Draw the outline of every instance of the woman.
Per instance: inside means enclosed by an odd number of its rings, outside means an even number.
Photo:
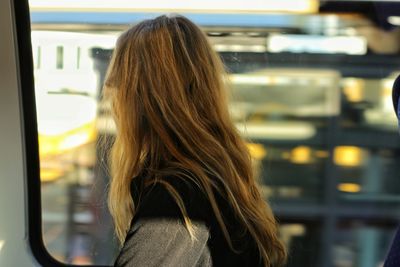
[[[254,180],[249,152],[230,119],[225,94],[225,82],[223,65],[199,28],[183,16],[161,16],[154,19],[144,21],[132,27],[119,37],[107,75],[105,85],[105,97],[110,100],[117,131],[111,154],[111,174],[112,178],[109,195],[109,207],[114,220],[116,233],[123,246],[121,252],[116,261],[116,266],[282,266],[286,256],[284,247],[277,237],[277,227],[273,214],[260,195]]]

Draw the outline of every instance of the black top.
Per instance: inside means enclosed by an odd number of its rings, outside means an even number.
[[[400,266],[400,230],[398,229],[392,244],[390,248],[389,252],[386,258],[383,266],[386,267],[396,267]]]
[[[392,89],[392,97],[394,109],[397,117],[400,118],[400,114],[398,105],[399,101],[400,93],[400,74],[395,80]]]
[[[139,205],[122,249],[116,261],[114,266],[144,266],[148,267],[155,266],[249,266],[254,267],[263,266],[258,250],[252,237],[236,220],[232,209],[222,197],[216,195],[218,204],[221,210],[227,228],[234,246],[235,252],[231,250],[216,219],[206,195],[192,182],[184,181],[179,178],[170,178],[166,180],[181,196],[187,212],[193,224],[195,238],[193,241],[185,226],[182,214],[173,197],[162,183],[157,183],[141,190],[143,183],[142,178],[135,178],[130,189],[136,204],[139,199],[139,192],[142,192]]]

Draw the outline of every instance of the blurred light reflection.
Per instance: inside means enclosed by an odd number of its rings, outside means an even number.
[[[361,186],[359,184],[351,183],[340,183],[338,186],[338,190],[343,192],[352,193],[357,193],[361,191]]]

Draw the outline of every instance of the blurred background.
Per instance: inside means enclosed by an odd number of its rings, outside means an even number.
[[[290,251],[288,266],[380,267],[400,220],[400,139],[391,99],[391,89],[394,79],[400,72],[400,2],[374,1],[273,0],[167,1],[156,0],[140,1],[117,0],[105,1],[31,0],[32,46],[34,59],[42,190],[43,239],[49,253],[61,262],[83,265],[111,265],[118,251],[106,203],[108,182],[107,161],[98,145],[103,136],[113,137],[114,129],[107,104],[100,101],[102,83],[117,36],[131,25],[144,19],[171,12],[185,15],[203,29],[225,63],[231,82],[229,108],[236,125],[248,142],[262,193],[271,204],[279,220],[281,236]]]

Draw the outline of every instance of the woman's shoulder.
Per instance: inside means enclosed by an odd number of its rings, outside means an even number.
[[[137,207],[137,211],[135,217],[159,217],[170,218],[182,217],[182,211],[180,206],[182,205],[190,218],[196,220],[208,220],[211,210],[208,199],[201,187],[195,180],[190,177],[184,177],[171,175],[160,178],[145,181],[146,178],[140,177],[133,179],[131,186],[131,193]]]

